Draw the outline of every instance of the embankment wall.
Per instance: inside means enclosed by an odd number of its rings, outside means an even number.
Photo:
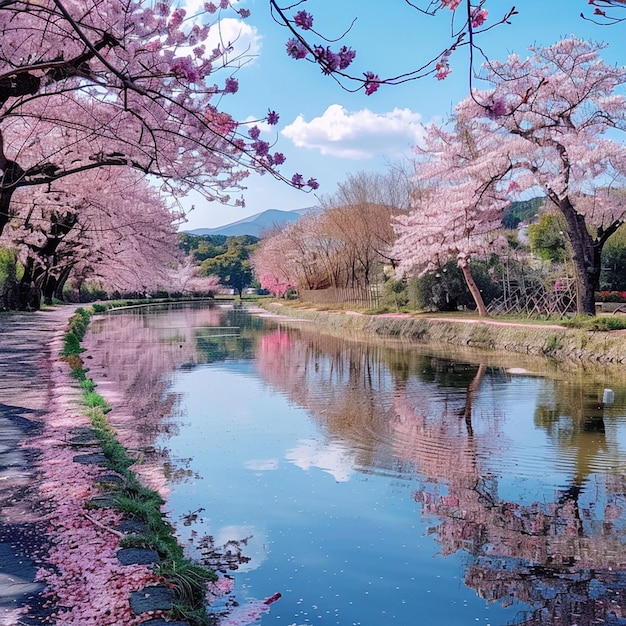
[[[492,320],[456,319],[445,319],[434,317],[402,315],[366,315],[348,312],[332,312],[290,307],[274,303],[265,307],[276,314],[311,321],[331,334],[344,334],[348,332],[367,333],[382,337],[410,339],[441,348],[446,345],[528,355],[549,357],[562,361],[568,361],[621,364],[626,363],[626,330],[603,332],[568,328],[556,325],[520,324]]]

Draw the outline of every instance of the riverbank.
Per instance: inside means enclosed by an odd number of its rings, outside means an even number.
[[[84,389],[60,355],[67,347],[68,321],[74,316],[75,306],[64,306],[33,313],[5,314],[0,319],[0,626],[47,624],[62,626],[126,626],[175,624],[189,626],[187,621],[170,622],[164,619],[177,601],[173,587],[158,571],[159,555],[153,550],[126,548],[123,540],[142,532],[133,521],[125,519],[111,502],[110,489],[129,484],[128,476],[112,472],[103,445],[86,413]]]
[[[507,322],[494,319],[460,318],[448,318],[432,315],[387,314],[371,315],[342,311],[321,311],[272,302],[264,305],[265,309],[277,315],[313,322],[326,332],[344,336],[348,333],[363,333],[375,336],[410,340],[439,349],[446,346],[550,358],[558,361],[582,363],[626,364],[626,331],[592,331],[567,327],[556,324],[541,324]]]

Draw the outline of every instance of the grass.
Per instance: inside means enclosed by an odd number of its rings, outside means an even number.
[[[626,317],[607,316],[597,316],[593,317],[585,316],[577,316],[568,320],[564,323],[567,327],[584,329],[585,330],[606,332],[609,331],[626,329]]]
[[[86,408],[85,412],[91,423],[107,461],[107,468],[123,477],[122,485],[109,492],[116,508],[127,518],[141,521],[144,529],[135,534],[126,536],[121,543],[122,547],[137,547],[154,549],[162,560],[155,566],[155,572],[164,578],[174,591],[176,602],[169,614],[175,620],[186,620],[193,626],[205,626],[210,622],[205,608],[206,594],[206,583],[217,578],[215,572],[209,568],[192,562],[184,557],[183,549],[175,538],[173,527],[166,521],[161,512],[163,500],[159,493],[142,485],[131,468],[137,460],[130,457],[106,419],[106,414],[112,409],[103,397],[96,392],[96,383],[88,377],[80,355],[83,351],[81,345],[92,314],[81,308],[69,321],[61,357],[70,365],[72,377],[78,379],[83,393],[82,400]]]

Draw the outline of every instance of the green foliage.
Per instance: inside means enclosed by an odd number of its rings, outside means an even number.
[[[83,350],[80,345],[81,341],[79,337],[73,332],[67,332],[64,338],[64,348],[61,354],[64,356],[69,356],[76,355],[80,354]]]
[[[579,328],[587,330],[605,332],[615,330],[621,330],[626,329],[626,318],[614,316],[599,316],[593,317],[581,315],[565,321],[564,324],[569,327],[574,328]]]
[[[96,386],[95,383],[92,379],[86,378],[85,379],[80,381],[80,387],[87,392],[93,392]]]
[[[75,315],[70,318],[69,323],[69,330],[78,337],[81,342],[84,337],[92,315],[84,308],[80,307],[75,310]]]
[[[202,566],[193,564],[188,561],[174,560],[167,560],[157,564],[155,570],[161,575],[165,577],[174,590],[177,597],[182,604],[179,608],[179,612],[186,607],[195,607],[202,606],[206,595],[204,591],[207,582],[214,581],[217,577],[215,573]]]
[[[544,260],[557,263],[561,263],[568,259],[568,255],[567,239],[565,233],[567,229],[564,218],[561,214],[545,213],[540,216],[538,223],[528,227],[528,236],[531,250],[535,255]]]
[[[68,326],[68,330],[64,337],[64,348],[60,355],[65,357],[76,356],[83,352],[80,344],[86,332],[90,320],[91,314],[83,308],[78,308],[73,316],[69,319]],[[70,365],[72,370],[77,368],[74,366]]]
[[[516,229],[520,222],[525,221],[531,221],[539,212],[545,201],[544,197],[537,197],[530,200],[513,202],[505,209],[502,220],[502,224],[504,228],[509,230]]]
[[[219,256],[227,252],[232,245],[252,246],[260,241],[256,237],[244,235],[245,236],[229,237],[222,235],[196,235],[185,233],[179,233],[178,237],[179,241],[179,248],[187,254],[192,254],[196,261],[201,262],[207,259]]]
[[[4,291],[5,285],[9,282],[17,280],[17,255],[16,251],[12,249],[0,248],[0,291]]]
[[[601,290],[619,291],[626,291],[626,225],[622,225],[607,241],[602,252],[602,270],[600,280],[600,286]]]
[[[543,350],[545,354],[550,354],[556,352],[562,348],[562,341],[560,335],[551,335],[546,341]]]
[[[413,288],[415,304],[414,308],[426,310],[455,311],[461,306],[472,310],[475,308],[475,303],[467,286],[461,271],[456,262],[451,260],[436,272],[427,274],[418,279]],[[501,295],[501,285],[496,279],[499,267],[497,257],[486,261],[473,261],[471,265],[472,275],[481,293],[486,304]]]
[[[17,284],[22,277],[24,272],[23,266],[19,263],[16,249],[4,248],[0,248],[0,311],[12,298],[6,296],[15,290]]]
[[[240,297],[245,288],[250,285],[253,279],[253,273],[248,258],[256,246],[258,239],[250,236],[229,237],[226,242],[226,249],[223,253],[204,260],[201,265],[202,273],[206,275],[213,275],[218,276],[222,285],[236,290]]]
[[[91,390],[85,390],[83,397],[83,401],[86,406],[90,408],[100,408],[103,413],[107,413],[112,410],[106,401],[100,394],[95,391]]]
[[[383,294],[380,305],[383,310],[390,310],[399,311],[409,303],[409,298],[407,286],[407,282],[404,280],[397,280],[393,278],[387,278],[383,286]]]

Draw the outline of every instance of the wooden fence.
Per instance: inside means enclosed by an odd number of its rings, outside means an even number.
[[[319,305],[348,306],[357,306],[361,308],[373,309],[378,307],[380,302],[380,290],[377,284],[366,287],[329,288],[317,290],[303,290],[299,291],[299,299],[303,302]]]

